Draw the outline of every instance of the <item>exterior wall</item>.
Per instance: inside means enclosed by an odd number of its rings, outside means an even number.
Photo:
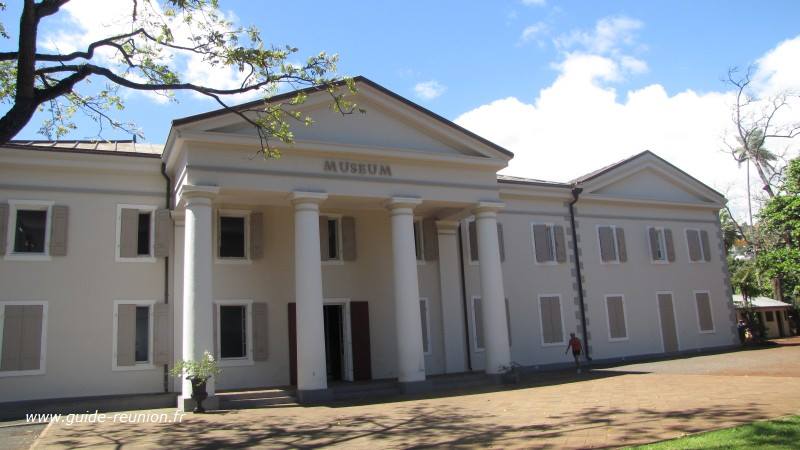
[[[789,321],[787,316],[788,308],[760,308],[756,310],[761,317],[762,321],[765,325],[767,338],[781,338],[777,315],[779,312],[781,317],[780,319],[783,327],[784,336],[791,336],[791,330]],[[771,322],[766,320],[766,312],[772,312],[774,318]],[[737,320],[744,320],[744,315],[739,311],[737,311]]]

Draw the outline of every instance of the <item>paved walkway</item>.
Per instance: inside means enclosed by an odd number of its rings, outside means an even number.
[[[704,430],[727,427],[756,420],[800,413],[800,337],[782,341],[779,347],[595,369],[589,375],[557,374],[538,375],[537,384],[514,389],[485,390],[444,397],[397,401],[377,404],[279,408],[220,412],[206,415],[186,415],[182,422],[174,424],[106,424],[52,425],[42,435],[34,447],[109,448],[186,447],[203,448],[234,447],[303,448],[321,446],[348,448],[409,448],[489,446],[499,448],[603,448],[656,441]]]

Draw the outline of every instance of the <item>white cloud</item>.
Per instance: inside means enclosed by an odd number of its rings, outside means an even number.
[[[594,29],[589,31],[576,30],[560,36],[555,39],[556,46],[564,50],[578,49],[593,54],[605,55],[617,53],[623,48],[633,46],[635,42],[636,32],[643,27],[643,23],[638,20],[623,16],[601,18],[596,24]]]
[[[574,52],[564,54],[562,62],[552,65],[559,73],[552,84],[540,90],[534,101],[529,103],[514,97],[499,99],[471,110],[454,119],[457,123],[513,151],[516,155],[504,173],[556,181],[566,181],[642,151],[649,149],[709,185],[726,194],[738,215],[743,217],[745,201],[744,168],[739,168],[724,149],[723,138],[731,131],[730,113],[734,94],[721,88],[718,92],[699,93],[689,89],[670,95],[661,84],[653,84],[619,94],[612,85],[626,74],[646,69],[646,63],[607,55]],[[800,37],[782,43],[759,59],[756,75],[767,86],[774,85],[800,87],[795,66],[800,59]],[[604,39],[604,43],[591,40],[594,49],[608,52],[620,38]],[[792,113],[797,121],[800,107]]]
[[[425,100],[431,100],[436,98],[440,96],[445,92],[447,88],[436,80],[428,80],[430,81],[421,82],[417,83],[414,87],[414,91],[417,97],[421,98]]]
[[[540,21],[531,25],[527,26],[522,32],[520,36],[520,42],[528,42],[538,38],[549,31],[549,27],[545,23]]]
[[[521,0],[521,3],[528,6],[545,6],[546,4],[546,0]]]

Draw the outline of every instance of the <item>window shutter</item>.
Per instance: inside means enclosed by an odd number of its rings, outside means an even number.
[[[693,261],[699,261],[701,258],[700,250],[699,235],[696,230],[686,230],[686,236],[688,244],[690,260]]]
[[[506,321],[507,323],[508,341],[510,347],[512,344],[512,333],[511,329],[510,312],[510,307],[508,298],[505,298],[505,303]]]
[[[217,303],[212,304],[212,344],[213,356],[215,360],[219,360],[219,355],[220,353],[218,347],[218,335],[219,331],[218,322],[218,311],[219,307]]]
[[[560,343],[564,341],[560,303],[559,297],[551,297],[550,310],[550,318],[552,333],[552,343]]]
[[[117,311],[117,366],[131,366],[135,365],[135,336],[136,314],[136,305],[130,304],[119,304]]]
[[[698,311],[699,326],[701,331],[714,331],[710,301],[709,295],[706,293],[696,293],[696,300]]]
[[[626,326],[625,322],[623,301],[622,297],[616,296],[607,298],[607,310],[609,322],[609,330],[611,338],[623,338],[627,337]]]
[[[482,306],[482,302],[481,298],[473,298],[473,311],[474,321],[473,326],[475,334],[475,345],[477,349],[484,349],[484,334]]]
[[[269,329],[268,320],[268,305],[264,302],[257,302],[252,304],[252,324],[253,346],[253,357],[254,361],[266,361],[268,357],[268,333]]]
[[[701,243],[703,251],[704,261],[711,261],[711,253],[708,232],[705,230],[701,230],[700,233]]]
[[[476,222],[471,220],[468,224],[468,235],[470,251],[470,261],[479,261],[478,248],[477,237]]]
[[[566,260],[565,235],[564,227],[560,225],[555,225],[553,228],[556,249],[556,261],[563,264]]]
[[[346,261],[354,261],[357,257],[356,234],[355,218],[347,215],[341,218],[342,234],[342,258]]]
[[[172,357],[172,332],[171,309],[169,304],[163,303],[156,303],[153,307],[154,326],[153,337],[154,341],[153,346],[154,350],[153,361],[156,365],[170,364]]]
[[[52,256],[66,256],[67,248],[68,226],[68,207],[63,205],[56,205],[52,207],[51,230],[49,249],[49,254]]]
[[[424,259],[427,261],[433,261],[437,260],[439,251],[438,246],[438,236],[434,219],[423,219],[422,226]]]
[[[622,263],[626,262],[627,260],[626,242],[625,240],[624,229],[620,227],[615,228],[619,260]]]
[[[9,205],[5,203],[0,203],[0,255],[4,255],[6,252],[7,237],[8,231],[9,209]]]
[[[671,229],[665,228],[664,233],[665,245],[667,253],[667,258],[669,262],[675,262],[675,254],[673,237]]]
[[[550,261],[551,259],[549,254],[547,241],[548,237],[546,225],[537,224],[533,226],[533,231],[534,245],[536,261],[541,263]]]
[[[613,240],[613,229],[608,226],[602,226],[598,229],[600,244],[601,261],[606,262],[617,260]]]
[[[497,223],[498,243],[500,258],[501,262],[505,261],[504,235],[502,223]]]
[[[20,370],[38,370],[40,367],[43,320],[43,305],[26,305],[23,309],[22,331],[23,337],[20,355]]]
[[[120,257],[129,258],[137,257],[138,237],[138,221],[139,211],[135,209],[122,208],[120,216],[119,255]]]
[[[543,343],[548,344],[554,342],[553,337],[552,323],[550,319],[551,315],[550,309],[551,297],[541,297],[540,300],[540,316],[542,328],[542,333]]]
[[[169,209],[160,209],[155,212],[155,230],[154,257],[168,257],[172,243],[173,225]]]
[[[425,353],[430,353],[430,346],[428,332],[427,333],[428,325],[427,326],[428,319],[427,302],[421,298],[419,301],[421,324],[422,337],[423,351]]]
[[[658,240],[657,236],[658,232],[655,228],[651,227],[648,230],[649,241],[651,260],[655,261],[658,253]]]
[[[2,340],[2,360],[0,360],[0,371],[11,371],[20,370],[20,358],[21,354],[20,350],[23,342],[23,315],[24,306],[20,305],[8,305],[4,307],[4,318]]]
[[[329,259],[329,254],[328,243],[329,239],[328,232],[328,217],[320,215],[319,218],[319,226],[320,244],[320,248],[321,260],[325,261]]]
[[[249,257],[253,260],[259,259],[263,257],[263,215],[260,211],[251,213],[249,218],[250,222],[249,239]]]

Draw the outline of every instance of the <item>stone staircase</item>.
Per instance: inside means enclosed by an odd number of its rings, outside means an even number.
[[[296,396],[294,388],[286,388],[270,388],[228,391],[218,392],[219,404],[220,409],[240,409],[257,408],[278,407],[297,406]]]

